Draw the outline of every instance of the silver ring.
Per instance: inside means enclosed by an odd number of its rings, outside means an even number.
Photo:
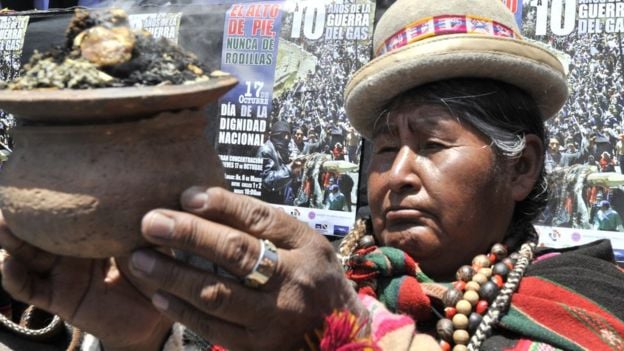
[[[261,246],[260,254],[258,260],[250,273],[244,277],[243,282],[246,287],[257,288],[265,284],[271,277],[275,271],[278,258],[276,246],[269,240],[264,239],[260,240]]]

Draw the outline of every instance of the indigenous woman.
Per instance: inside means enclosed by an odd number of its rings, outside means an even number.
[[[624,348],[624,274],[616,267],[608,240],[559,251],[535,248],[536,234],[531,223],[545,203],[547,193],[544,177],[544,120],[557,113],[568,95],[564,70],[558,59],[545,49],[521,38],[513,16],[499,0],[399,0],[386,12],[376,28],[374,43],[376,58],[353,76],[345,93],[347,113],[354,127],[374,144],[368,177],[370,218],[359,220],[341,244],[339,258],[329,243],[303,223],[262,202],[216,188],[187,190],[180,199],[184,212],[158,209],[143,217],[142,235],[155,245],[187,251],[211,261],[229,272],[227,277],[176,260],[156,250],[145,249],[134,252],[130,259],[102,262],[52,256],[19,241],[5,229],[0,231],[0,243],[10,254],[2,269],[4,287],[16,297],[50,311],[97,337],[103,350],[174,350],[183,348],[181,335],[197,335],[232,350],[287,350],[305,347],[326,350],[527,350],[531,349],[612,350]]]

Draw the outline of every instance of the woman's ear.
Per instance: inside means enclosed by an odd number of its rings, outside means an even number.
[[[518,202],[524,200],[533,189],[541,174],[544,160],[544,145],[542,140],[537,136],[532,134],[525,135],[526,145],[520,157],[513,160],[511,168],[512,175],[511,178],[512,196],[514,200]]]

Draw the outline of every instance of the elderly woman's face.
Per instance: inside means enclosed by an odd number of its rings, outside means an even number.
[[[421,266],[426,273],[439,278],[451,276],[462,264],[469,264],[475,255],[487,252],[493,243],[502,241],[511,218],[515,203],[512,198],[507,172],[498,169],[494,153],[488,139],[465,122],[460,122],[446,110],[438,106],[403,103],[390,112],[387,123],[382,121],[373,138],[373,152],[369,172],[369,199],[375,235],[381,244],[400,248],[412,256]]]

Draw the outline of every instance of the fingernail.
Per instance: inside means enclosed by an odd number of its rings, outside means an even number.
[[[152,212],[147,215],[146,221],[148,225],[147,227],[146,234],[156,238],[167,239],[171,239],[173,232],[175,223],[173,219],[162,214],[158,212]]]
[[[199,188],[195,187],[189,189],[184,192],[181,198],[181,202],[183,207],[190,210],[198,210],[204,208],[206,204],[208,198],[206,192]]]
[[[163,311],[168,309],[169,303],[168,299],[167,299],[163,296],[157,293],[152,296],[152,302],[154,306],[158,309]]]
[[[131,259],[132,266],[138,271],[149,274],[154,268],[155,264],[155,260],[152,256],[147,254],[144,252],[139,251],[132,254]]]

